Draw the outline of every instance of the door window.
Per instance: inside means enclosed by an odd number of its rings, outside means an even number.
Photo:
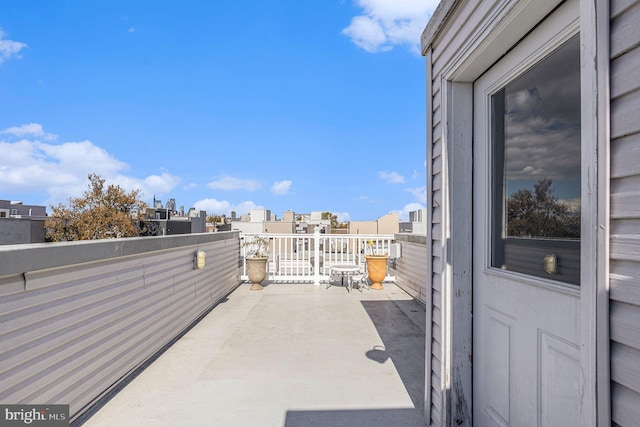
[[[580,134],[580,68],[579,36],[575,36],[556,50],[491,96],[492,180],[492,224],[491,267],[542,277],[578,285],[580,276],[581,167]]]

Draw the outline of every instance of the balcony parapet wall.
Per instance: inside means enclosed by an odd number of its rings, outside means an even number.
[[[239,284],[241,269],[239,232],[225,232],[174,236],[6,246],[0,247],[0,380],[0,402],[20,404],[69,404],[72,420],[76,420],[98,400],[119,385],[122,380],[179,336]],[[201,269],[194,269],[194,256],[197,251],[206,252],[206,265]]]
[[[405,234],[401,233],[394,236],[396,242],[400,244],[402,254],[395,262],[390,265],[390,269],[395,275],[395,281],[398,286],[421,302],[426,305],[427,297],[427,290],[431,288],[428,282],[427,263],[427,240],[426,235]]]
[[[91,240],[68,242],[25,244],[0,246],[0,277],[14,274],[104,260],[112,258],[129,256],[202,244],[219,241],[231,241],[239,239],[239,232],[231,232],[191,234],[168,236]]]

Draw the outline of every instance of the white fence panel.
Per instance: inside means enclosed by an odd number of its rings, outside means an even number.
[[[318,285],[322,282],[328,282],[330,278],[331,266],[339,264],[353,264],[360,265],[365,262],[364,254],[390,254],[390,256],[397,256],[393,239],[394,235],[367,235],[363,234],[353,235],[323,234],[317,232],[313,234],[271,234],[241,233],[241,255],[243,262],[242,279],[247,280],[245,256],[250,249],[250,242],[257,237],[268,237],[270,241],[267,280],[274,282],[294,282],[298,283],[311,282]],[[384,281],[394,281],[396,277],[387,275]]]

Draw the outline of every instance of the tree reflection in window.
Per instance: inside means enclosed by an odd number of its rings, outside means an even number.
[[[553,193],[552,180],[547,178],[542,178],[534,186],[534,190],[521,189],[512,194],[507,201],[507,236],[513,237],[580,238],[580,206],[572,206],[569,202],[558,199]]]

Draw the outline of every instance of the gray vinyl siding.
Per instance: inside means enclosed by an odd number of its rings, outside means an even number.
[[[456,408],[448,407],[452,404],[445,401],[448,377],[445,357],[446,339],[443,324],[448,305],[446,300],[452,297],[446,293],[451,279],[446,276],[447,261],[445,257],[448,250],[445,235],[448,225],[448,221],[442,208],[445,204],[444,197],[448,187],[444,164],[444,138],[446,130],[441,118],[446,114],[443,103],[447,88],[442,86],[442,73],[449,61],[456,57],[456,53],[467,43],[482,23],[496,9],[497,1],[483,1],[481,2],[461,2],[454,6],[444,28],[440,30],[431,45],[431,62],[426,65],[431,68],[427,74],[432,76],[432,80],[426,84],[430,85],[431,107],[431,127],[428,131],[428,141],[431,145],[427,151],[431,155],[427,163],[427,169],[430,173],[431,187],[427,197],[427,205],[431,212],[431,222],[428,227],[431,244],[431,299],[432,303],[431,314],[431,410],[428,416],[430,425],[436,426],[447,425]]]
[[[427,254],[426,241],[426,236],[422,235],[404,234],[395,234],[395,241],[401,245],[401,257],[397,258],[391,268],[395,270],[396,284],[419,301],[426,305],[426,293],[428,288],[426,278],[427,274],[426,261]]]
[[[431,192],[427,196],[427,205],[431,212],[430,236],[431,240],[426,243],[431,245],[431,259],[427,261],[431,263],[431,300],[432,304],[431,333],[431,408],[429,416],[430,425],[442,425],[442,372],[444,368],[442,361],[442,285],[442,227],[441,223],[442,217],[442,137],[440,115],[433,113],[433,123],[431,157],[427,169],[431,171]],[[440,93],[434,82],[440,80],[436,78],[432,83],[434,87],[432,100],[434,112],[440,109]]]
[[[611,410],[613,425],[628,426],[637,425],[640,418],[640,72],[640,1],[618,0],[611,2],[611,183],[610,297]]]
[[[33,245],[0,254],[5,260],[20,255],[13,262],[0,264],[0,402],[29,403],[70,404],[71,419],[77,418],[92,404],[181,333],[239,284],[240,271],[239,254],[239,238],[237,233],[218,233],[207,236],[183,236],[70,243]],[[207,254],[206,268],[194,270],[194,253],[199,250]],[[80,263],[68,264],[68,258],[89,257]],[[175,249],[161,249],[168,245]]]

